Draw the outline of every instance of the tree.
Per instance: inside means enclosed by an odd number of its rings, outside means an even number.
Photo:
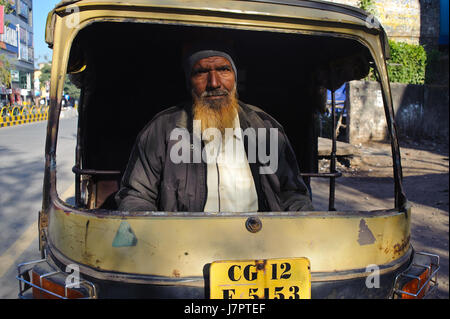
[[[7,58],[7,57],[3,55],[4,54],[0,55],[0,84],[6,86],[4,87],[10,88],[11,86],[11,65]],[[8,0],[0,0],[0,6],[4,6],[4,12],[5,14],[9,14],[13,12],[12,6]],[[7,20],[3,23],[8,24]]]
[[[70,80],[68,76],[67,75],[64,84],[64,93],[77,100],[80,98],[80,91]],[[41,74],[39,79],[42,87],[43,86],[44,86],[46,82],[50,82],[51,72],[51,65],[50,63],[46,63],[41,69]]]
[[[375,0],[360,0],[358,4],[359,8],[360,8],[374,15],[378,14],[377,13],[375,2]]]
[[[13,12],[12,6],[11,5],[8,0],[0,0],[0,6],[4,6],[5,8],[4,10],[5,14],[9,14]]]
[[[10,88],[11,84],[11,65],[7,58],[3,55],[0,55],[0,84],[6,87],[6,88]]]
[[[79,100],[80,96],[80,89],[79,89],[70,81],[69,77],[66,77],[64,85],[64,92],[76,100]]]
[[[41,88],[45,86],[45,83],[50,81],[51,73],[51,64],[47,63],[41,68],[41,74],[39,79],[41,84]]]

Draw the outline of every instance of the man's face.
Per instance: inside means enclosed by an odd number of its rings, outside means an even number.
[[[192,92],[197,98],[202,100],[206,104],[214,108],[218,108],[229,102],[231,93],[234,91],[235,85],[235,75],[231,63],[226,58],[218,56],[214,56],[199,60],[193,67],[192,71],[191,80]]]

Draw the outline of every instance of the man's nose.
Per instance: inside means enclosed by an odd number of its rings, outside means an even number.
[[[213,70],[208,73],[208,81],[207,85],[208,89],[216,89],[220,87],[221,85],[220,79],[219,78],[216,72]]]

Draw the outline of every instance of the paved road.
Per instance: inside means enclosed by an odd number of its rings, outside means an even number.
[[[16,279],[16,264],[41,258],[38,250],[37,229],[37,222],[38,212],[41,208],[45,142],[47,121],[11,127],[0,128],[0,298],[17,298],[18,288],[18,283]],[[77,117],[63,118],[60,122],[57,156],[58,184],[58,192],[61,194],[73,184],[74,178],[71,171],[74,161]]]

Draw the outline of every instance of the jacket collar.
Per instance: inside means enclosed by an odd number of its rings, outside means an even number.
[[[192,108],[191,103],[187,102],[184,102],[178,106],[180,109],[179,115],[176,119],[176,127],[188,129],[191,133],[192,131]]]

